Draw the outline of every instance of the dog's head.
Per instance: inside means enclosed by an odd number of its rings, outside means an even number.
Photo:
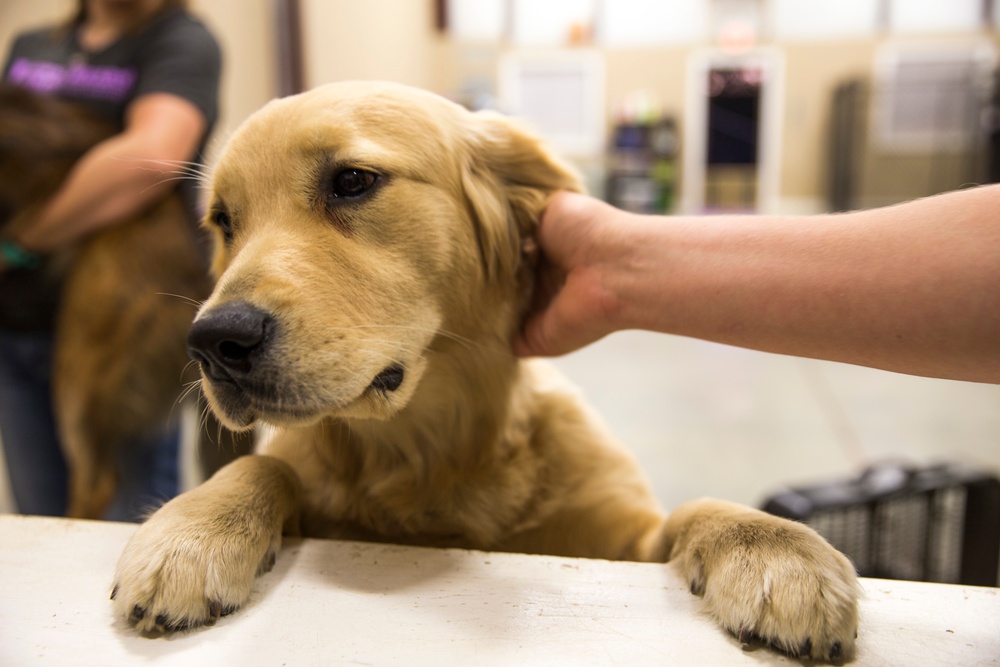
[[[506,347],[530,291],[531,234],[548,195],[556,189],[580,189],[576,175],[546,152],[537,141],[500,116],[472,113],[434,94],[393,84],[338,83],[270,103],[247,121],[225,146],[211,180],[211,196],[205,222],[215,235],[217,288],[200,312],[189,335],[190,354],[201,363],[205,391],[217,415],[230,428],[246,428],[257,419],[284,426],[309,424],[327,416],[386,420],[407,405],[424,374],[449,345]]]

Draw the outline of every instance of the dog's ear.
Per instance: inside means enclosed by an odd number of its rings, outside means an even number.
[[[476,228],[476,233],[486,281],[513,280],[525,263],[532,264],[535,252],[534,231],[550,195],[561,189],[583,192],[582,180],[574,169],[559,159],[536,137],[508,118],[492,112],[479,112],[471,115],[472,122],[462,180],[465,197]]]

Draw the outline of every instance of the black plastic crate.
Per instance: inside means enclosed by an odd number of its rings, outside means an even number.
[[[997,586],[1000,566],[1000,480],[990,474],[951,464],[922,468],[883,464],[868,469],[857,478],[835,483],[793,489],[773,495],[762,505],[766,512],[807,523],[852,560],[861,576],[974,585]]]

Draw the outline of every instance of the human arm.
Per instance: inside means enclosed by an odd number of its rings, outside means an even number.
[[[538,239],[547,259],[540,276],[538,305],[513,347],[520,356],[563,354],[621,329],[642,329],[677,334],[771,352],[846,362],[911,374],[1000,383],[1000,224],[995,213],[1000,205],[1000,186],[985,186],[869,211],[830,215],[786,217],[756,216],[663,217],[628,214],[584,196],[561,193],[554,197],[541,222]]]
[[[74,167],[57,193],[16,240],[27,250],[43,253],[50,252],[83,236],[132,216],[174,187],[171,175],[178,170],[177,162],[190,159],[196,152],[206,128],[205,117],[194,104],[176,95],[165,93],[151,93],[136,99],[127,109],[124,131],[94,146]]]

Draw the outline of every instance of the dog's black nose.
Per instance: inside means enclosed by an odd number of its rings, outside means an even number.
[[[254,361],[271,335],[274,324],[273,318],[266,312],[245,302],[231,302],[212,309],[196,320],[190,329],[187,340],[189,357],[200,363],[205,374],[216,380],[231,380],[248,375],[253,369]]]

